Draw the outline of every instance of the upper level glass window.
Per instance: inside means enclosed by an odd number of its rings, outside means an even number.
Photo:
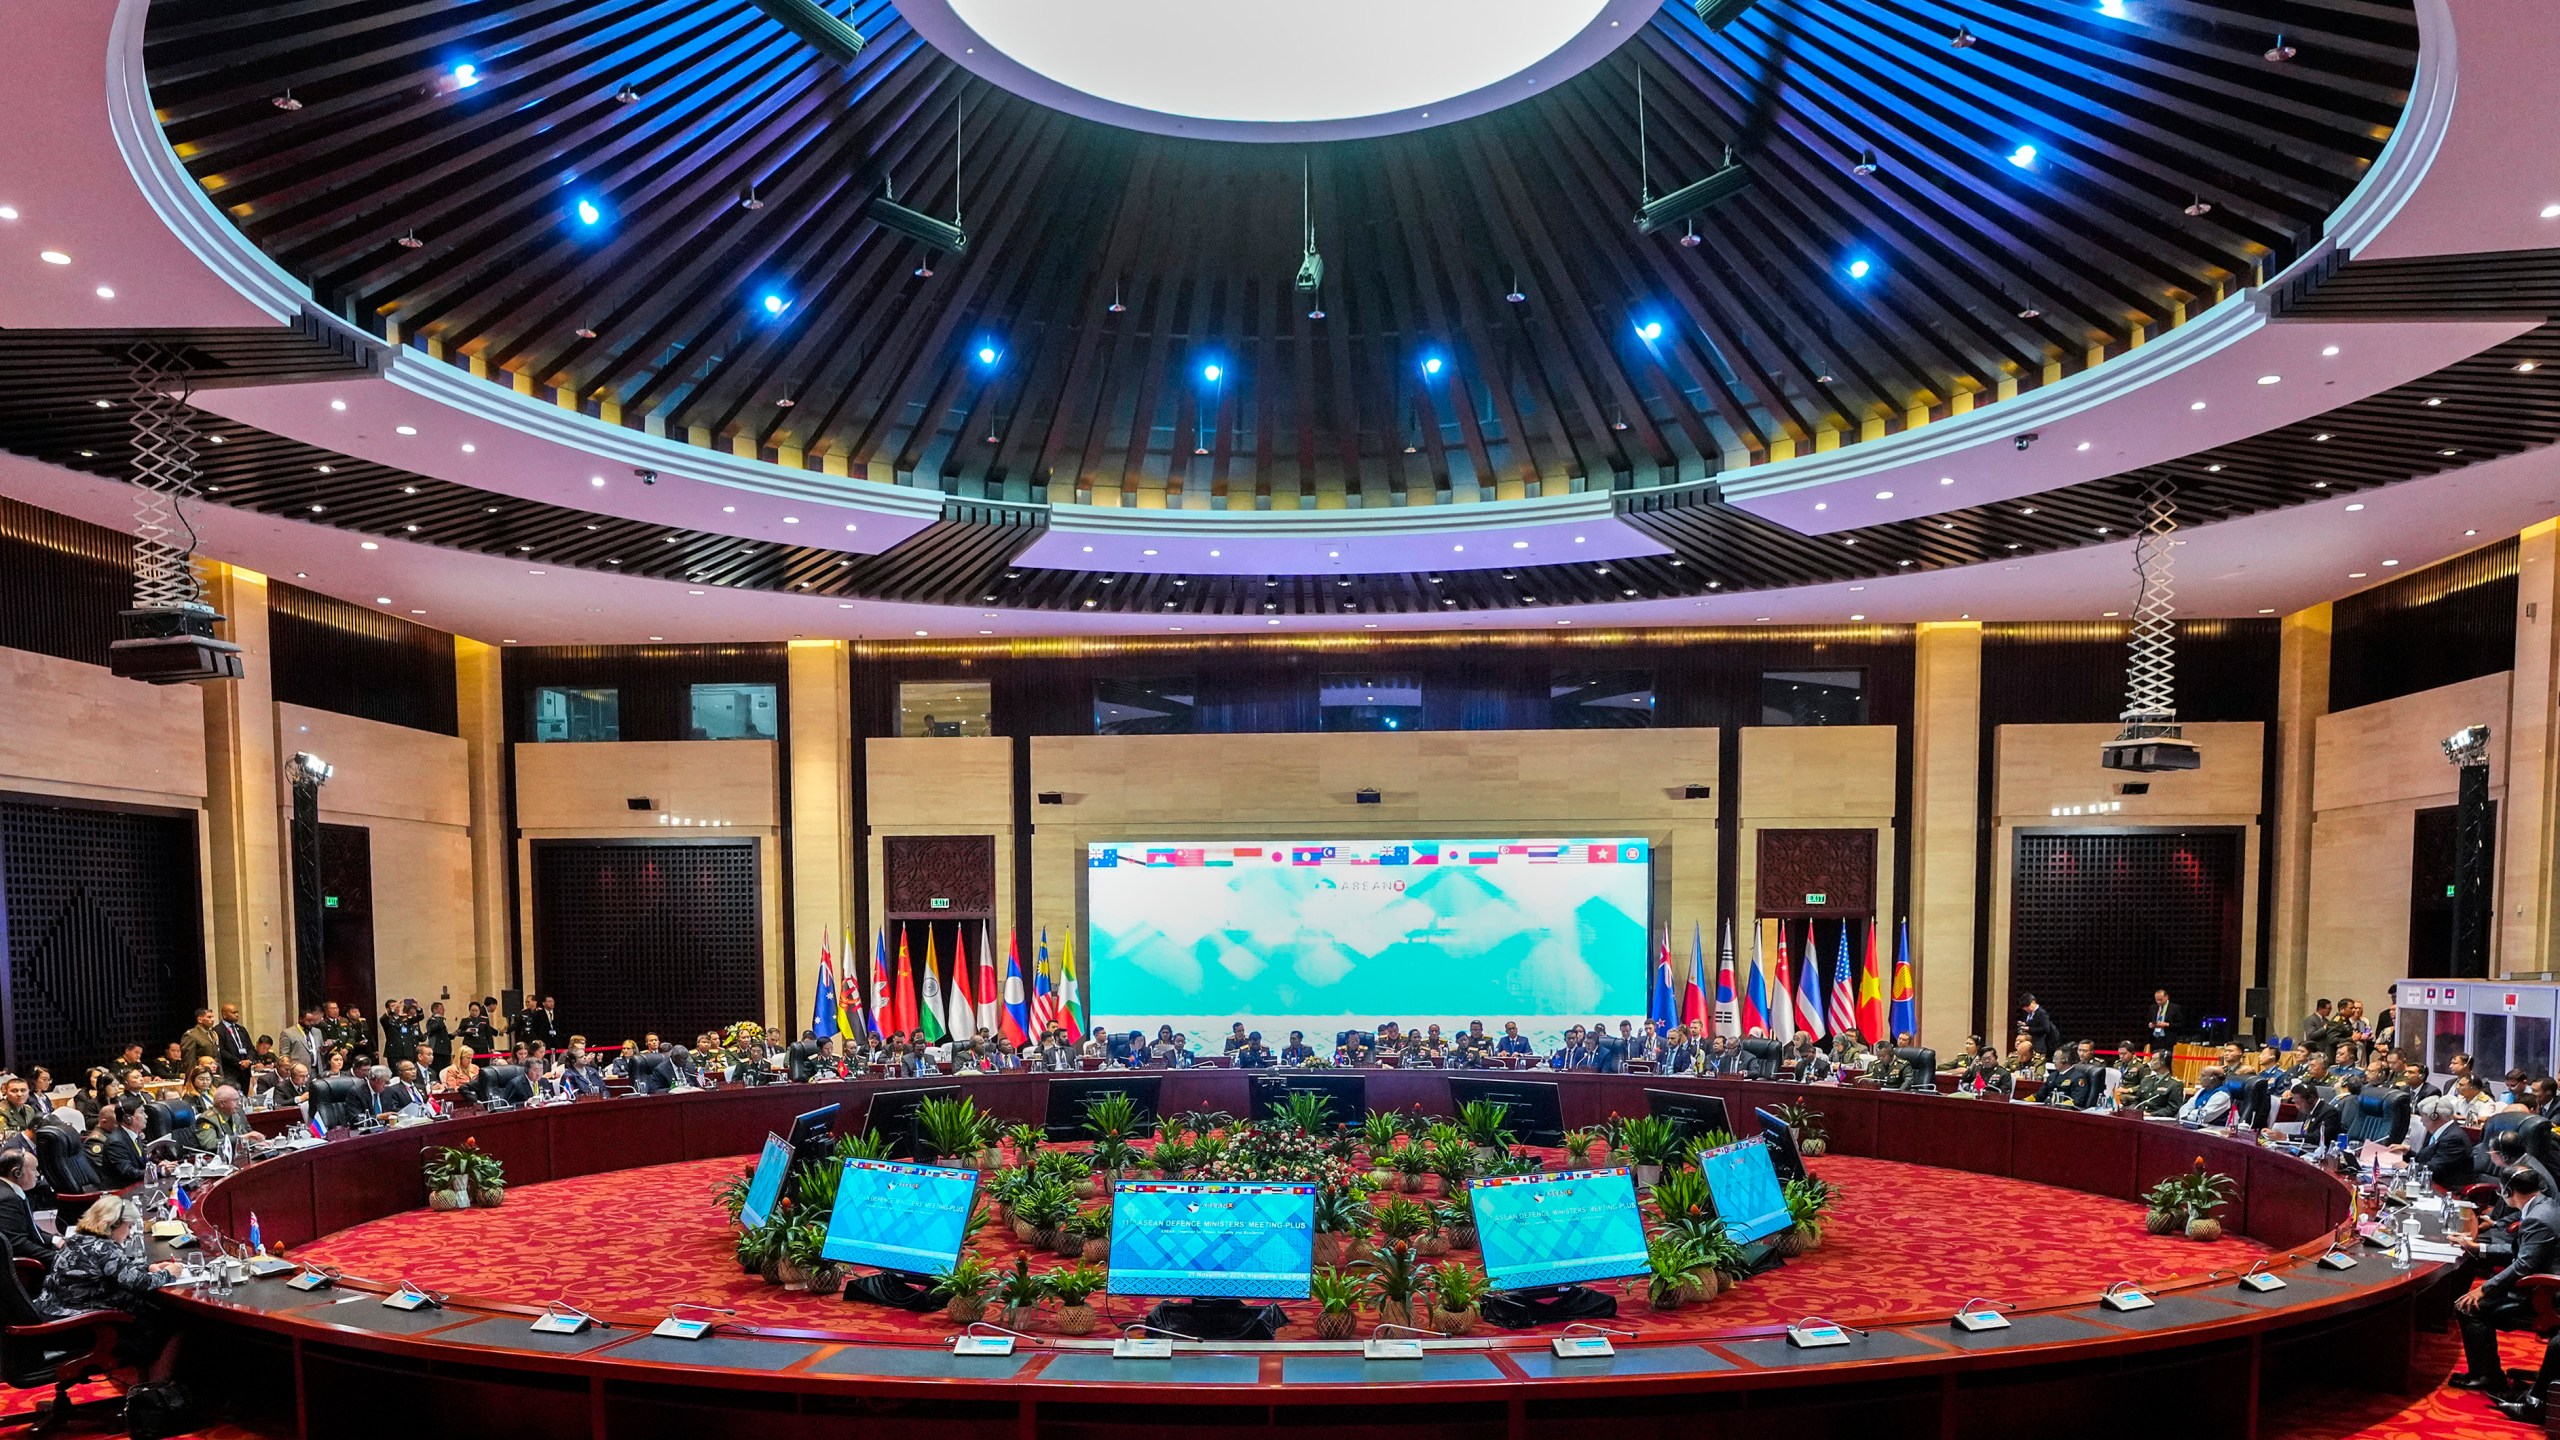
[[[1197,728],[1196,702],[1197,682],[1192,677],[1137,680],[1105,679],[1096,681],[1094,697],[1094,733],[1098,735],[1129,735],[1194,733]]]
[[[899,684],[899,735],[907,737],[943,738],[991,735],[989,719],[991,686],[985,681],[925,681]]]
[[[691,685],[689,740],[774,739],[778,736],[778,688],[772,684],[712,683]]]
[[[1381,673],[1331,673],[1320,678],[1320,706],[1321,728],[1326,731],[1393,731],[1421,729],[1423,720],[1421,680],[1416,676]]]
[[[1550,724],[1555,728],[1639,728],[1652,726],[1655,712],[1654,676],[1651,670],[1621,670],[1556,672],[1550,683]]]
[[[611,742],[619,740],[618,689],[608,688],[545,687],[535,687],[530,697],[529,737],[535,742]]]
[[[1858,725],[1866,723],[1867,711],[1863,670],[1763,671],[1761,689],[1761,723],[1765,725]]]

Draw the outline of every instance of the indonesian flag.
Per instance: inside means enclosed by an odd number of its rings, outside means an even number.
[[[952,969],[952,986],[946,1011],[946,1026],[954,1038],[971,1039],[977,1023],[978,1005],[972,986],[970,962],[965,949],[965,928],[955,933],[955,947]]]
[[[999,996],[992,944],[991,922],[982,921],[982,933],[975,992],[978,999],[978,1013],[975,1025],[993,1035],[1000,1034],[1002,1005]]]
[[[1740,1016],[1743,1035],[1748,1036],[1756,1032],[1766,1035],[1769,1018],[1767,979],[1763,956],[1763,942],[1769,921],[1763,920],[1755,923],[1754,949],[1746,976]]]
[[[1809,925],[1806,944],[1796,964],[1798,987],[1796,999],[1796,1019],[1799,1028],[1818,1040],[1826,1038],[1830,1032],[1825,1016],[1822,967],[1819,956],[1813,949]]]
[[[1794,1010],[1793,984],[1789,963],[1786,926],[1781,920],[1776,927],[1775,959],[1771,975],[1769,1002],[1769,1026],[1771,1038],[1791,1042],[1797,1028]]]
[[[1693,921],[1693,941],[1687,977],[1680,1009],[1680,1023],[1691,1031],[1693,1036],[1703,1036],[1706,1032],[1709,1010],[1703,975],[1705,964],[1701,932]]]
[[[1045,1035],[1052,1026],[1061,1023],[1055,995],[1050,987],[1048,942],[1045,927],[1043,927],[1036,952],[1033,973],[1033,991],[1030,1003],[1030,1024],[1034,1032]]]
[[[1718,961],[1717,984],[1712,1021],[1714,1033],[1730,1038],[1738,1038],[1741,1034],[1737,988],[1735,945],[1732,924],[1728,918],[1723,930]]]
[[[1018,953],[1018,932],[1009,931],[1002,995],[1000,1021],[1004,1037],[1014,1044],[1026,1043],[1034,1038],[1031,1026],[1028,996],[1025,989]]]

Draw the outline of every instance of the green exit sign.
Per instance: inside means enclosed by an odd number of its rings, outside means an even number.
[[[2456,894],[2456,886],[2449,884],[2445,887],[2445,895],[2449,898],[2453,898]]]
[[[334,909],[339,907],[339,897],[331,895],[324,897],[324,908]]]
[[[1827,904],[1827,893],[1821,892],[1809,892],[1804,897],[1804,904],[1811,906],[1819,906]]]
[[[946,910],[951,908],[951,900],[946,897],[932,897],[929,901],[930,908],[937,910]]]

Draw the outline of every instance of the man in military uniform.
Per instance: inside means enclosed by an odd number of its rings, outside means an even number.
[[[228,1144],[244,1144],[253,1136],[241,1093],[236,1087],[226,1084],[214,1089],[211,1106],[196,1118],[191,1138],[193,1148],[210,1153],[220,1153]]]
[[[220,1052],[220,1039],[214,1025],[214,1012],[208,1008],[200,1008],[195,1012],[194,1026],[181,1037],[179,1061],[180,1078],[191,1072],[202,1062],[209,1059],[218,1060]]]
[[[2119,1089],[2119,1105],[2125,1111],[2146,1116],[2176,1116],[2185,1098],[2184,1087],[2166,1067],[2146,1071],[2138,1082],[2130,1083]]]
[[[32,1102],[29,1083],[21,1077],[11,1076],[0,1087],[0,1127],[10,1132],[25,1132],[31,1130],[41,1117]]]

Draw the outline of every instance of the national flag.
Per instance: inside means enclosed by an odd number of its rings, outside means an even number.
[[[1712,1019],[1713,1032],[1731,1039],[1741,1035],[1738,1004],[1735,947],[1732,923],[1729,918],[1724,925],[1720,946],[1715,1001]]]
[[[1009,931],[1008,945],[1002,991],[1000,1021],[1004,1037],[1011,1043],[1020,1044],[1036,1039],[1031,1023],[1028,1000],[1021,971],[1018,950],[1018,932]]]
[[[970,961],[965,948],[965,928],[956,931],[951,983],[945,1017],[946,1027],[955,1039],[972,1039],[976,1027],[978,1006],[972,986]]]
[[[1051,1027],[1062,1024],[1050,980],[1049,946],[1046,931],[1043,926],[1036,951],[1033,972],[1033,992],[1030,1005],[1030,1025],[1035,1033],[1045,1035]]]
[[[1062,937],[1060,950],[1058,1004],[1061,1020],[1070,1041],[1081,1043],[1089,1028],[1087,1010],[1074,960],[1072,929]]]
[[[1687,978],[1682,1000],[1680,1023],[1689,1029],[1693,1037],[1703,1038],[1706,1033],[1709,1010],[1704,983],[1705,959],[1700,928],[1693,921],[1693,938]]]
[[[1656,968],[1648,1010],[1648,1019],[1655,1033],[1660,1035],[1676,1022],[1676,1002],[1672,984],[1669,933],[1666,926]]]
[[[1743,1035],[1766,1034],[1769,1016],[1767,982],[1763,953],[1763,941],[1769,921],[1755,921],[1754,947],[1745,983],[1740,1019]]]
[[[917,994],[911,969],[908,933],[902,925],[898,946],[894,980],[890,1001],[890,1031],[901,1036],[911,1033],[919,1024]]]
[[[1805,945],[1795,967],[1797,976],[1796,1017],[1798,1027],[1819,1041],[1831,1033],[1824,1014],[1822,972],[1823,968],[1818,955],[1814,953],[1809,925]]]
[[[1849,1034],[1857,1031],[1858,1023],[1852,984],[1848,941],[1847,924],[1843,921],[1827,1004],[1826,1021],[1834,1035]]]
[[[978,1014],[976,1025],[993,1036],[1001,1033],[1003,1004],[999,992],[992,943],[991,921],[983,921],[975,992],[978,999]]]
[[[171,1208],[173,1215],[184,1215],[192,1212],[193,1202],[186,1190],[183,1180],[173,1181],[173,1189],[170,1199]]]
[[[812,1032],[821,1040],[837,1036],[840,1023],[836,981],[826,935],[822,934],[821,948],[817,966],[816,991],[813,1009]]]
[[[316,1139],[326,1138],[327,1129],[319,1113],[314,1109],[310,1114],[308,1126],[308,1132],[311,1138]],[[303,1103],[308,1106],[307,1098]]]
[[[1880,973],[1875,941],[1875,926],[1871,920],[1866,927],[1864,962],[1859,982],[1858,1001],[1858,1023],[1862,1038],[1870,1044],[1880,1044],[1890,1038],[1885,1033],[1887,1021],[1883,977]]]
[[[871,1038],[881,1039],[885,1028],[893,1030],[889,1016],[889,954],[884,933],[875,928],[875,946],[868,983],[868,1004],[865,1019]]]
[[[1910,956],[1907,917],[1903,917],[1898,927],[1897,944],[1890,991],[1890,1029],[1896,1037],[1907,1034],[1917,1037],[1916,1005]]]
[[[264,1249],[262,1234],[257,1214],[254,1210],[250,1213],[248,1236],[248,1243],[254,1253],[263,1255]]]
[[[862,1033],[863,1001],[856,975],[856,958],[851,948],[852,937],[848,936],[848,949],[844,961],[837,967],[835,1004],[838,1032],[849,1040]],[[822,955],[828,947],[830,936],[826,930],[822,930]]]
[[[928,927],[926,952],[921,970],[919,991],[921,1003],[916,1027],[928,1043],[940,1043],[950,1038],[946,1006],[938,972],[939,968],[933,933]]]
[[[1776,924],[1775,957],[1770,979],[1769,1010],[1769,1029],[1771,1037],[1783,1041],[1791,1041],[1798,1029],[1794,1012],[1794,984],[1789,963],[1788,938],[1786,923],[1782,920]]]

